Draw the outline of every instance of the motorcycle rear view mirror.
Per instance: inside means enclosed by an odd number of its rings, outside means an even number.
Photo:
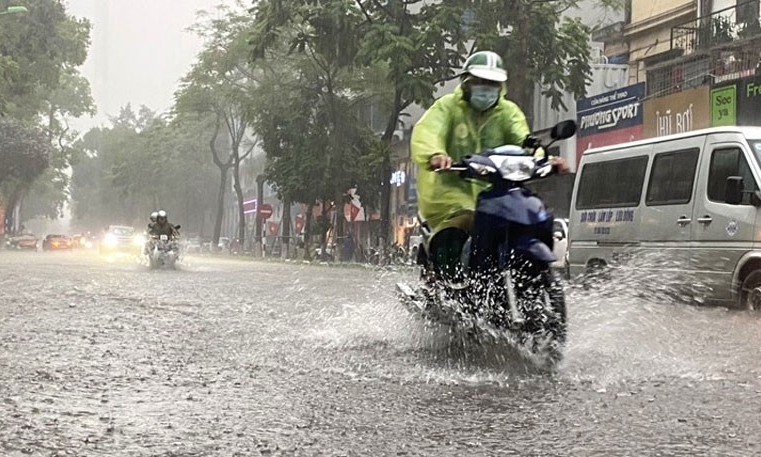
[[[562,140],[570,138],[576,134],[577,128],[577,123],[573,120],[565,120],[567,121],[562,121],[554,126],[550,131],[550,135],[553,140]]]
[[[178,230],[181,228],[181,225],[177,224],[179,225],[175,225],[175,229]]]

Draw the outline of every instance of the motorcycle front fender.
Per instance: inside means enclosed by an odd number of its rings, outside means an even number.
[[[477,212],[490,215],[507,222],[528,226],[540,224],[552,218],[551,214],[546,208],[542,200],[525,189],[521,188],[517,188],[510,190],[506,190],[496,187],[480,194],[477,203]]]
[[[515,250],[527,256],[543,262],[550,263],[555,262],[557,258],[551,249],[543,242],[536,238],[520,240],[515,247],[514,245]]]

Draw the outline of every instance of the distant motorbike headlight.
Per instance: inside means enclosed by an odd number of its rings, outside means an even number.
[[[109,233],[104,237],[103,241],[103,245],[107,247],[115,247],[118,243],[118,241],[115,235],[111,233]]]
[[[498,165],[502,177],[506,180],[516,182],[524,181],[533,178],[536,167],[536,164],[532,156],[490,156],[490,159]]]
[[[133,239],[133,243],[135,246],[139,246],[141,247],[146,243],[146,239],[145,236],[141,235],[135,235]]]

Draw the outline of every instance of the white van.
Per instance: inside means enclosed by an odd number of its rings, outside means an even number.
[[[576,177],[570,211],[570,241],[569,264],[573,277],[600,267],[624,265],[634,268],[676,273],[673,277],[688,285],[698,285],[699,295],[694,298],[761,310],[761,139],[761,127],[719,127],[588,150],[583,154]],[[637,258],[656,259],[650,262],[637,262]]]

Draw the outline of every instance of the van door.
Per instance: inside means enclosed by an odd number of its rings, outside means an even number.
[[[693,213],[696,173],[701,149],[705,141],[705,137],[693,137],[654,144],[653,158],[645,195],[645,203],[641,210],[640,222],[641,226],[640,234],[642,253],[637,259],[638,267],[648,270],[659,270],[661,279],[672,285],[676,285],[686,282],[691,265],[690,258],[691,253],[690,244],[692,227],[695,223],[692,217]]]
[[[754,191],[758,189],[757,182],[749,165],[751,158],[746,144],[728,138],[724,138],[709,138],[701,160],[697,199],[693,213],[692,236],[694,248],[692,259],[696,285],[704,289],[704,297],[719,300],[731,300],[731,278],[738,261],[744,254],[753,248],[755,229],[756,208],[750,204],[750,194],[746,192],[741,203],[737,205],[726,203],[726,183],[728,176],[743,176],[745,191]]]

